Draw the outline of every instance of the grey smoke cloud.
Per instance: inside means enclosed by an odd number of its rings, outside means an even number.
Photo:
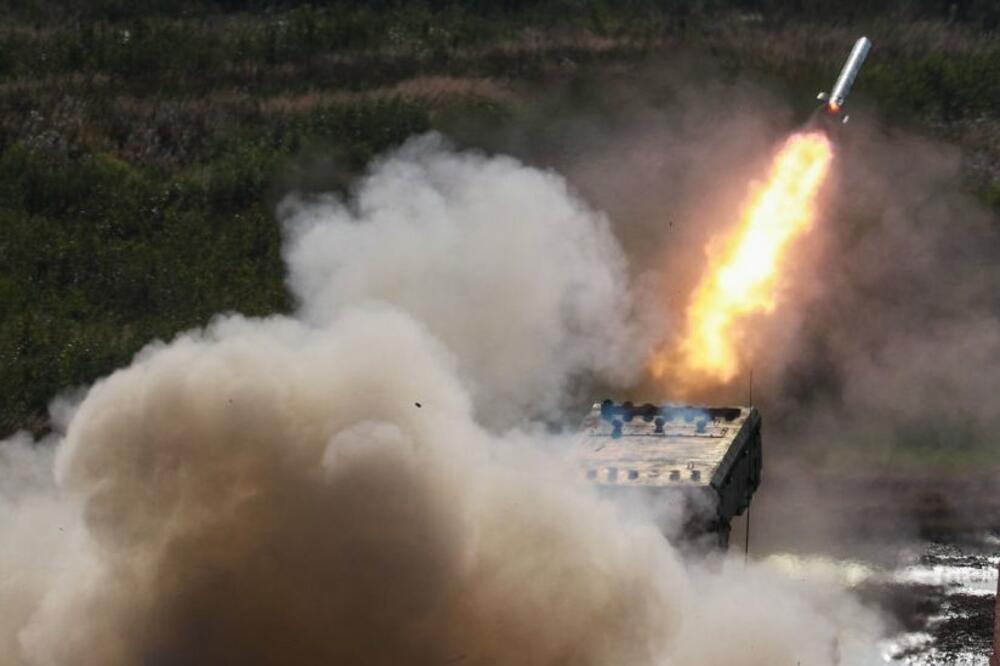
[[[1000,278],[995,261],[998,246],[994,215],[961,191],[960,154],[944,145],[860,124],[838,144],[837,168],[823,221],[816,227],[810,264],[798,267],[788,296],[794,343],[764,354],[762,365],[774,364],[770,388],[776,410],[786,410],[795,428],[792,434],[803,444],[825,444],[832,455],[839,455],[835,443],[853,443],[873,450],[914,456],[982,453],[990,448],[1000,414],[992,399],[1000,374],[996,353],[1000,339],[1000,304],[994,288]],[[790,320],[779,317],[766,325],[769,332]]]
[[[929,498],[959,513],[976,512],[977,502],[931,482],[894,495],[886,475],[912,480],[913,470],[923,468],[931,478],[953,464],[957,474],[972,474],[996,461],[997,333],[1000,329],[997,216],[966,193],[965,160],[956,147],[886,125],[859,89],[852,101],[851,121],[836,137],[836,158],[812,233],[795,244],[775,313],[748,322],[744,366],[753,369],[753,399],[765,415],[766,479],[755,500],[754,539],[757,548],[821,548],[854,555],[858,539],[879,535],[895,549],[899,539],[918,534],[922,499]],[[648,69],[610,66],[553,92],[543,108],[498,132],[458,127],[459,136],[555,169],[595,208],[605,211],[628,258],[636,312],[658,312],[668,323],[657,330],[670,342],[703,265],[706,241],[734,223],[750,182],[764,174],[774,147],[799,124],[789,108],[790,94],[731,77],[709,61],[671,54],[670,64]],[[716,387],[696,399],[719,404],[745,403],[749,398],[749,371],[728,386]],[[630,387],[624,396],[639,401],[676,398],[670,380]],[[835,492],[842,479],[867,479],[876,494]],[[972,515],[966,524],[983,525],[984,515]],[[856,511],[858,507],[877,506],[881,511]]]
[[[292,290],[299,299],[304,320],[321,326],[348,306],[367,301],[392,303],[420,321],[456,355],[461,373],[486,418],[493,422],[513,422],[527,414],[547,415],[562,407],[568,381],[595,376],[617,385],[629,383],[641,368],[649,341],[632,319],[632,301],[624,254],[611,233],[608,219],[578,198],[558,174],[526,167],[509,157],[450,151],[441,136],[432,134],[411,141],[358,184],[349,203],[330,198],[309,204],[291,198],[281,206],[290,238],[286,251]]]
[[[430,136],[380,160],[350,200],[290,204],[288,261],[302,316],[252,319],[234,315],[145,349],[126,367],[93,385],[79,404],[60,409],[57,442],[35,443],[22,436],[1,446],[0,479],[21,479],[1,500],[0,646],[7,662],[17,666],[247,663],[480,664],[834,664],[839,636],[869,637],[871,618],[838,591],[793,584],[767,569],[719,561],[707,568],[684,563],[647,516],[597,496],[573,468],[568,439],[539,433],[527,421],[534,403],[557,407],[574,374],[593,371],[627,379],[632,328],[621,324],[621,301],[628,298],[622,255],[603,218],[576,199],[559,176],[505,159],[452,151]],[[520,419],[515,430],[496,427]]]
[[[76,575],[73,586],[44,588],[42,600],[17,631],[19,663],[74,663],[81,653],[102,664],[167,663],[440,663],[459,658],[470,663],[713,663],[722,647],[705,637],[728,626],[734,603],[752,604],[769,575],[739,570],[723,591],[706,572],[688,573],[652,523],[636,520],[593,494],[564,463],[538,450],[536,435],[490,435],[471,419],[471,403],[456,379],[451,358],[419,324],[397,310],[361,307],[319,329],[282,319],[252,322],[236,316],[147,351],[134,364],[94,386],[70,423],[55,466],[63,501],[82,508],[84,551],[68,550]],[[737,663],[828,663],[835,626],[815,610],[823,595],[788,590],[767,616],[756,620],[753,658]],[[33,530],[53,526],[36,510]],[[424,399],[418,410],[409,398],[417,393]]]

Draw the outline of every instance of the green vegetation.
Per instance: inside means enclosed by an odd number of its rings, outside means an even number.
[[[285,163],[312,144],[335,136],[345,163],[356,170],[376,154],[429,127],[426,110],[400,100],[360,101],[252,123],[202,147],[203,159],[168,171],[164,165],[139,167],[110,152],[83,150],[57,142],[40,145],[38,137],[27,135],[6,145],[0,159],[0,353],[5,394],[2,416],[4,429],[39,423],[40,411],[59,390],[87,383],[128,361],[132,354],[148,342],[206,322],[216,312],[233,311],[259,316],[287,310],[290,304],[283,282],[279,229],[274,220],[268,188]],[[317,187],[337,187],[337,181],[315,183]]]
[[[700,0],[534,0],[451,2],[268,3],[261,0],[12,0],[0,15],[0,437],[20,427],[43,429],[46,402],[61,390],[89,383],[124,363],[145,343],[203,323],[220,311],[263,315],[292,308],[285,286],[274,205],[289,189],[342,190],[374,155],[457,114],[517,119],[508,110],[531,103],[532,88],[594,68],[668,55],[680,47],[710,53],[733,76],[773,76],[807,100],[829,80],[859,29],[877,37],[878,58],[867,71],[859,89],[888,113],[964,142],[971,122],[1000,137],[1000,41],[991,33],[1000,15],[993,3],[971,0],[955,3],[860,0],[845,3]],[[968,150],[986,152],[988,169],[970,174],[970,187],[1000,207],[1000,146],[978,139]]]

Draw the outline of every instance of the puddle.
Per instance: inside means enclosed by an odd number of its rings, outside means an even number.
[[[897,564],[893,567],[880,566],[856,560],[786,554],[775,554],[764,560],[793,577],[842,585],[851,589],[866,603],[881,609],[894,622],[895,633],[877,645],[878,661],[885,664],[977,666],[988,666],[992,644],[993,619],[1000,545],[1000,540],[993,534],[961,543],[922,542],[901,549]]]

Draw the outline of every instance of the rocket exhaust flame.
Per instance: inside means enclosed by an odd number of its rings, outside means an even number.
[[[832,144],[823,132],[801,132],[791,136],[776,155],[766,182],[754,189],[742,214],[740,227],[725,239],[715,238],[708,245],[709,266],[694,292],[686,311],[686,330],[676,349],[657,352],[651,363],[651,372],[657,379],[669,372],[676,375],[670,379],[686,384],[701,385],[707,382],[727,383],[739,373],[739,344],[743,335],[740,322],[749,315],[772,312],[776,306],[780,272],[788,246],[812,226],[816,196],[828,172],[832,156]]]

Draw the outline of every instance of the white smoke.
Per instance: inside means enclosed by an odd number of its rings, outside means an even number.
[[[291,236],[286,252],[292,290],[300,300],[303,319],[322,326],[346,308],[361,302],[378,301],[396,305],[420,321],[456,355],[464,381],[490,422],[510,422],[530,413],[543,415],[559,407],[570,380],[586,374],[620,384],[634,377],[647,350],[630,318],[632,308],[624,255],[610,232],[608,220],[573,195],[559,175],[529,168],[510,158],[450,151],[439,135],[431,134],[411,141],[362,181],[349,204],[332,197],[308,206],[292,198],[281,207]]]
[[[562,455],[573,443],[536,433],[524,416],[560,405],[573,376],[587,372],[627,378],[633,333],[623,320],[629,306],[622,256],[604,221],[569,193],[561,179],[505,159],[451,152],[434,137],[417,140],[378,163],[350,202],[297,203],[291,220],[290,273],[302,306],[302,318],[229,316],[140,353],[131,365],[96,383],[61,425],[58,445],[17,438],[0,445],[0,532],[0,641],[5,663],[24,666],[168,664],[760,664],[835,664],[844,612],[871,619],[835,592],[800,588],[765,571],[719,562],[714,572],[683,564],[652,522],[596,496]],[[523,419],[519,428],[502,432],[481,427],[477,414],[501,424]]]

